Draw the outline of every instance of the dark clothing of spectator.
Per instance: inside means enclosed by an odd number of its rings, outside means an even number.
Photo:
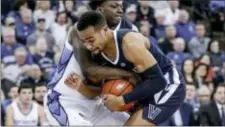
[[[219,112],[220,108],[219,110],[215,101],[213,101],[211,102],[207,105],[205,105],[201,107],[200,108],[200,125],[203,126],[222,126],[221,117]]]
[[[194,0],[193,3],[194,6],[193,9],[194,7],[193,11],[194,9],[193,15],[193,19],[195,22],[199,20],[209,19],[207,18],[209,18],[211,13],[209,5],[211,3],[208,3],[212,0]]]
[[[54,54],[50,52],[46,52],[45,56],[42,56],[38,54],[33,55],[34,63],[38,64],[39,66],[42,71],[47,72],[52,69],[53,69],[54,64],[53,57],[54,59]]]
[[[166,36],[165,30],[166,26],[164,25],[156,25],[155,30],[154,28],[155,32],[156,38],[158,40],[161,38]]]
[[[1,3],[1,20],[3,24],[8,14],[13,8],[13,4],[10,4],[15,0],[2,0]]]
[[[14,53],[17,48],[22,46],[24,46],[18,43],[13,44],[11,47],[7,47],[7,45],[3,42],[1,45],[1,59],[2,61],[6,66],[10,64],[15,64],[15,58]],[[27,58],[25,62],[25,63],[31,65],[29,64],[33,64],[33,60],[31,55],[28,53],[27,54]]]
[[[193,36],[195,36],[195,25],[192,23],[185,23],[187,24],[182,23],[179,23],[175,24],[175,25],[177,33],[177,36],[180,37],[181,37],[185,40],[186,44],[190,41]]]
[[[166,53],[174,51],[172,42],[166,37],[165,37],[163,38],[162,38],[158,40],[159,44],[159,46],[164,53],[164,54],[168,54]]]
[[[1,88],[6,99],[10,97],[9,96],[8,94],[11,88],[11,87],[16,86],[14,85],[16,84],[11,81],[7,79],[3,78],[2,80],[1,78]]]
[[[26,41],[27,37],[35,31],[35,23],[33,22],[30,24],[25,24],[21,22],[22,23],[16,23],[16,29],[15,27],[16,31],[17,40],[23,44],[24,45],[26,45]]]
[[[1,125],[0,123],[1,126],[5,126],[5,112],[3,108],[3,105],[1,103]]]
[[[224,61],[225,63],[225,53],[224,52],[221,52],[217,53],[209,53],[209,54],[211,58],[212,66],[214,66],[222,68],[223,64]]]
[[[181,68],[184,60],[189,59],[193,59],[192,55],[189,53],[179,52],[173,51],[175,52],[169,52],[167,55],[167,57],[171,60],[175,61],[176,64],[179,71],[180,70],[181,72]]]

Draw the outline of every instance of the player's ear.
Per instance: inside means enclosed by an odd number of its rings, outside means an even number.
[[[105,25],[103,28],[104,31],[106,32],[108,29],[109,28],[108,25]]]
[[[103,12],[103,8],[99,6],[96,8],[96,11]]]

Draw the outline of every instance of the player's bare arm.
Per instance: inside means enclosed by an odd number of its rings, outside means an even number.
[[[71,41],[76,52],[76,58],[79,58],[78,62],[79,62],[85,77],[93,83],[97,84],[101,84],[102,81],[106,79],[113,79],[124,78],[129,80],[133,83],[135,84],[136,82],[136,78],[134,74],[132,73],[121,69],[98,65],[92,58],[91,54],[82,44],[78,37],[76,30],[76,26],[73,26],[73,38]]]
[[[13,116],[14,113],[13,112],[12,106],[10,104],[6,109],[6,113],[5,124],[6,126],[10,126],[14,125]]]

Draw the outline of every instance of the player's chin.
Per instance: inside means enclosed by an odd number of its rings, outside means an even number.
[[[101,50],[97,49],[91,52],[95,55],[96,55],[100,53],[100,51]]]

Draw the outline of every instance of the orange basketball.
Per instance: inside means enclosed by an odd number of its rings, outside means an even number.
[[[110,94],[118,96],[128,93],[132,91],[134,87],[133,86],[131,83],[125,80],[119,79],[115,80],[111,80],[107,82],[103,85],[102,93],[105,94]],[[127,104],[122,107],[122,111],[128,111],[133,108],[133,107],[135,103],[136,102],[132,102],[128,104]]]

